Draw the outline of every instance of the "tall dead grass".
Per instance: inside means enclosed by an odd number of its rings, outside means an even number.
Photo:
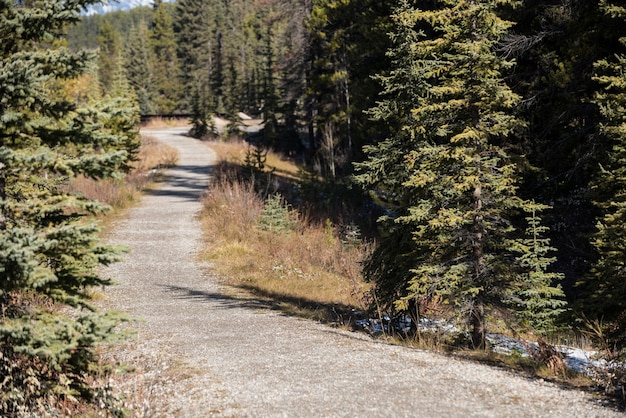
[[[133,163],[131,172],[121,179],[106,179],[96,180],[82,176],[72,179],[68,187],[69,191],[73,193],[79,193],[88,198],[97,200],[116,209],[122,209],[139,198],[140,192],[148,187],[158,173],[159,168],[170,166],[175,164],[178,158],[177,150],[159,142],[154,137],[142,136],[140,149],[137,155],[137,160]]]
[[[171,118],[163,117],[154,117],[142,123],[142,128],[149,129],[159,129],[171,127],[175,127],[190,126],[190,119],[187,117],[169,117]]]
[[[237,136],[232,136],[222,140],[212,140],[208,144],[218,155],[223,162],[234,164],[245,165],[246,153],[253,148]],[[272,150],[267,150],[265,166],[267,171],[273,171],[292,179],[296,179],[298,172],[298,167],[292,162],[285,158],[279,153]]]
[[[311,223],[291,209],[290,214],[292,229],[288,234],[267,231],[258,226],[266,202],[255,192],[252,184],[218,169],[215,173],[215,179],[204,200],[203,223],[208,245],[205,252],[206,259],[213,262],[217,273],[230,283],[269,295],[278,300],[300,301],[304,304],[339,305],[346,307],[365,308],[367,288],[361,277],[360,264],[369,249],[365,244],[346,243],[339,234],[339,228],[329,223]]]

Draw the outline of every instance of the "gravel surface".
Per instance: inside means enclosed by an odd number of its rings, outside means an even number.
[[[179,165],[167,171],[158,190],[147,194],[139,206],[131,210],[127,218],[115,226],[111,241],[132,247],[126,260],[107,269],[106,273],[120,284],[105,291],[106,303],[141,319],[131,326],[137,330],[137,339],[115,349],[112,356],[137,368],[138,373],[131,373],[118,382],[136,416],[201,417],[209,416],[268,417],[597,417],[623,416],[581,391],[565,390],[547,382],[527,379],[502,370],[433,353],[385,344],[362,334],[335,329],[316,323],[286,316],[248,295],[222,285],[212,276],[210,266],[196,260],[203,238],[197,215],[202,206],[198,198],[205,190],[215,155],[204,143],[183,136],[184,128],[143,132],[179,149]]]

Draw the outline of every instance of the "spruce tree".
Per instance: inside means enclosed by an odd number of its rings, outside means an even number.
[[[159,107],[156,101],[155,97],[157,93],[155,85],[155,72],[154,65],[156,61],[154,54],[148,43],[149,33],[147,23],[142,21],[137,27],[133,27],[129,33],[128,40],[128,44],[125,50],[126,72],[129,85],[132,87],[136,95],[141,114],[154,114]]]
[[[119,34],[108,21],[105,21],[99,29],[98,40],[98,45],[99,49],[98,54],[99,82],[100,81],[103,94],[109,94],[113,86],[116,71],[119,67],[118,63],[118,59],[121,55],[122,49],[122,45]]]
[[[95,56],[84,52],[73,53],[57,44],[65,25],[78,19],[80,10],[92,2],[51,0],[21,3],[10,0],[0,0],[0,182],[0,354],[0,416],[14,416],[19,412],[28,415],[55,415],[55,406],[79,398],[93,401],[96,388],[90,387],[97,364],[95,346],[112,337],[116,322],[115,315],[96,312],[90,301],[91,288],[111,284],[97,273],[97,267],[111,263],[119,258],[120,250],[98,241],[98,227],[89,217],[106,209],[97,202],[67,192],[67,180],[77,175],[99,178],[119,175],[138,149],[137,114],[133,108],[122,107],[115,101],[89,106],[75,100],[57,87],[84,73]]]
[[[447,1],[440,2],[424,11],[404,1],[393,18],[397,28],[392,36],[395,47],[389,53],[395,64],[389,74],[381,78],[385,89],[385,100],[372,111],[373,115],[396,126],[393,136],[377,145],[365,148],[370,158],[358,166],[360,172],[357,181],[374,188],[374,194],[391,208],[384,219],[389,235],[411,236],[410,245],[403,239],[402,252],[393,254],[379,249],[372,258],[393,257],[383,264],[410,267],[409,271],[391,270],[399,293],[394,295],[396,306],[405,309],[436,297],[440,302],[453,307],[468,321],[474,347],[484,347],[488,312],[493,308],[513,312],[539,308],[542,304],[524,301],[538,294],[547,299],[557,299],[562,293],[551,285],[549,274],[536,281],[537,286],[548,286],[551,290],[534,293],[528,278],[532,271],[545,272],[547,264],[536,260],[544,258],[546,247],[541,240],[534,246],[520,245],[522,237],[512,221],[526,211],[541,209],[517,196],[519,169],[507,148],[507,139],[525,126],[512,112],[519,99],[504,82],[504,75],[514,64],[496,55],[496,45],[513,24],[500,18],[497,12],[500,7],[511,5],[512,1]],[[387,271],[376,268],[365,275],[385,282]],[[558,311],[551,309],[556,303],[547,303],[543,314],[550,316]],[[531,264],[523,258],[537,251]],[[533,231],[540,232],[536,224]]]
[[[177,3],[175,28],[176,34],[179,60],[181,68],[181,82],[183,86],[183,98],[181,106],[191,112],[193,125],[191,134],[196,137],[202,137],[208,133],[212,122],[212,117],[215,112],[215,98],[211,88],[211,83],[214,65],[213,60],[214,41],[211,36],[210,17],[210,6],[201,1],[197,0],[182,0]]]
[[[611,152],[597,134],[602,118],[594,98],[598,85],[591,77],[594,73],[594,63],[619,51],[615,36],[622,31],[618,22],[609,20],[599,9],[598,1],[558,0],[540,1],[522,1],[522,5],[509,13],[518,23],[497,48],[500,53],[516,60],[516,69],[508,77],[509,85],[524,98],[518,109],[522,117],[529,122],[527,130],[520,137],[517,144],[530,162],[537,170],[527,175],[520,189],[522,193],[554,208],[542,216],[551,229],[550,236],[552,245],[557,248],[558,259],[553,266],[565,274],[563,286],[569,300],[575,301],[580,295],[575,283],[588,274],[596,256],[590,237],[595,232],[596,220],[600,213],[597,206],[593,204],[594,197],[593,182],[605,157]]]
[[[370,76],[387,69],[388,62],[384,55],[388,47],[389,18],[392,2],[382,2],[366,0],[314,0],[306,24],[310,38],[309,49],[310,69],[307,74],[310,92],[316,100],[310,100],[316,115],[315,122],[318,128],[332,124],[336,133],[340,157],[337,161],[325,163],[336,165],[342,171],[351,171],[350,162],[362,157],[360,149],[363,145],[380,139],[379,130],[366,113],[362,111],[374,106],[380,87]],[[321,139],[324,134],[319,128],[316,135]]]
[[[626,33],[623,29],[626,18],[626,7],[607,1],[600,1],[600,7],[617,30],[613,32],[614,41],[619,45],[618,53],[596,62],[594,79],[600,87],[594,101],[599,106],[603,119],[600,125],[599,136],[607,152],[607,159],[602,165],[599,174],[594,181],[596,204],[603,213],[597,224],[597,231],[591,238],[599,256],[584,284],[585,294],[582,299],[582,310],[588,318],[602,323],[602,330],[609,346],[615,348],[617,354],[623,354],[626,348],[626,177]]]
[[[182,92],[180,82],[180,71],[176,48],[176,40],[173,27],[173,20],[168,9],[169,5],[159,1],[155,2],[153,18],[150,33],[150,41],[153,51],[152,60],[150,63],[154,70],[154,81],[157,93],[154,101],[156,109],[158,113],[171,113],[178,107],[178,103]]]

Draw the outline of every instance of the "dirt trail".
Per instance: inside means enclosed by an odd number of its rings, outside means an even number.
[[[196,256],[202,244],[202,232],[196,216],[201,207],[198,198],[204,191],[216,156],[204,144],[182,135],[182,128],[145,132],[180,150],[179,165],[167,171],[160,187],[146,196],[139,206],[130,211],[128,218],[116,225],[111,241],[132,247],[126,261],[110,267],[106,273],[121,284],[106,291],[106,299],[111,305],[142,319],[135,327],[139,333],[137,339],[115,355],[145,372],[124,388],[133,394],[137,416],[338,417],[433,417],[437,416],[524,417],[590,417],[619,416],[613,410],[598,405],[584,392],[564,390],[545,382],[527,380],[504,371],[439,355],[375,342],[361,334],[337,330],[315,323],[285,316],[259,301],[219,285],[212,276],[210,266],[199,263]]]

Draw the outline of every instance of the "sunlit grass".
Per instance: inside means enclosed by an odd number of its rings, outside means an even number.
[[[237,137],[233,136],[225,140],[212,140],[208,144],[218,155],[221,161],[231,164],[244,165],[247,153],[252,150],[252,146],[246,143]],[[265,166],[265,171],[274,171],[283,176],[294,179],[296,178],[298,171],[297,165],[285,158],[280,154],[271,150],[267,150]]]
[[[264,200],[256,193],[251,185],[218,168],[215,172],[213,183],[204,201],[204,208],[202,216],[207,244],[204,254],[205,259],[212,262],[215,270],[222,278],[232,284],[269,296],[279,302],[284,300],[299,301],[303,304],[338,305],[363,309],[367,285],[362,281],[360,264],[369,249],[367,245],[346,244],[337,233],[339,229],[329,223],[311,223],[291,209],[290,216],[294,219],[292,230],[287,234],[266,231],[258,226],[264,207]],[[247,144],[229,141],[211,143],[211,147],[228,163],[223,166],[244,163]],[[286,172],[295,175],[297,167],[274,153],[269,152],[266,164],[269,168],[279,167]]]
[[[187,117],[174,117],[170,118],[158,117],[154,117],[142,123],[142,128],[147,129],[160,129],[174,127],[190,126],[190,119]]]

